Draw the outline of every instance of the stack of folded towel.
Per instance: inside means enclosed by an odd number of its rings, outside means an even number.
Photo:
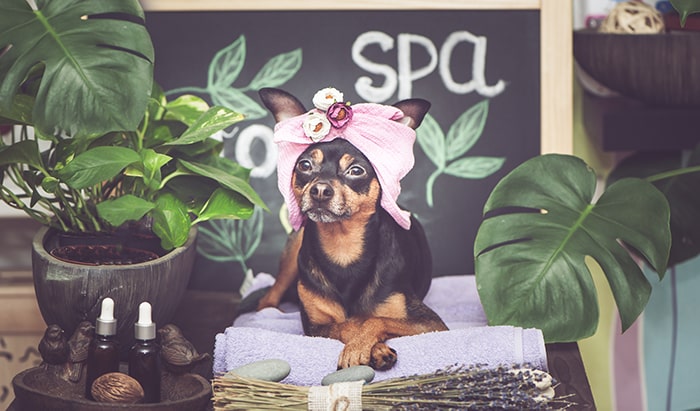
[[[425,301],[443,320],[450,330],[389,339],[388,344],[397,351],[398,361],[391,370],[376,372],[375,381],[398,377],[427,373],[456,364],[493,367],[511,364],[529,364],[536,369],[547,370],[546,356],[543,337],[540,330],[505,326],[487,326],[487,321],[479,300],[473,275],[436,277]],[[285,303],[279,309],[269,308],[256,312],[242,314],[235,320],[234,324],[216,337],[214,355],[214,375],[220,375],[232,369],[255,361],[269,359],[283,359],[291,365],[291,373],[282,383],[307,386],[318,385],[323,377],[336,370],[337,360],[343,346],[342,342],[326,338],[304,336],[298,309],[294,304]],[[266,274],[259,274],[249,292],[271,285],[274,279]]]

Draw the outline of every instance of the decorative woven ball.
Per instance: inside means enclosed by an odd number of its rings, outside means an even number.
[[[606,17],[598,30],[604,33],[650,34],[661,33],[665,31],[665,25],[661,13],[651,6],[641,1],[628,1],[617,4]]]

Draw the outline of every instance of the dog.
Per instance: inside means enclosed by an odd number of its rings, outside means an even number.
[[[291,180],[293,198],[304,219],[304,224],[290,235],[282,255],[276,282],[258,304],[258,309],[278,306],[284,293],[296,284],[304,332],[308,335],[334,338],[345,344],[338,361],[338,369],[359,365],[367,365],[378,370],[390,369],[397,360],[397,352],[386,344],[386,339],[448,329],[440,317],[422,301],[429,289],[432,277],[432,261],[429,247],[423,228],[412,215],[407,229],[399,225],[396,218],[381,205],[384,193],[374,166],[365,154],[345,138],[336,138],[329,141],[312,142],[294,162]],[[278,123],[309,113],[293,95],[278,89],[262,89],[259,93],[264,104]],[[403,115],[400,127],[418,128],[430,105],[426,100],[408,99],[394,105]]]

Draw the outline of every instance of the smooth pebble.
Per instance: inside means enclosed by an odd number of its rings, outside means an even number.
[[[325,386],[336,383],[345,382],[349,382],[363,380],[367,383],[371,382],[375,376],[375,371],[371,367],[363,365],[350,367],[336,371],[325,376],[322,380],[321,384]]]
[[[233,369],[226,373],[225,377],[231,373],[240,377],[257,379],[266,381],[279,382],[288,376],[291,370],[290,364],[283,360],[277,359],[269,359],[253,362]]]

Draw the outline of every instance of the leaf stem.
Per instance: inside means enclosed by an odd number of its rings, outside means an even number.
[[[433,206],[433,190],[434,184],[438,176],[442,174],[444,169],[438,168],[431,174],[427,180],[426,185],[426,200],[429,207],[432,208]]]
[[[649,182],[653,182],[678,176],[692,173],[700,171],[700,166],[694,166],[690,167],[686,167],[656,174],[649,176],[644,179]]]

